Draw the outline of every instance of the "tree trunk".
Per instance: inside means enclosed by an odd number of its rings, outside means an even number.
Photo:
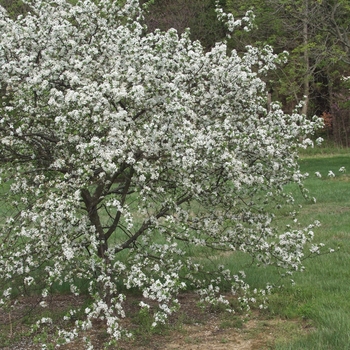
[[[97,200],[96,200],[99,196],[101,189],[98,187],[94,196],[91,196],[90,192],[86,189],[82,190],[82,196],[91,224],[96,228],[97,236],[99,241],[98,252],[98,256],[106,260],[107,262],[107,258],[104,253],[107,251],[108,247],[107,241],[100,219],[97,208]]]
[[[303,33],[304,55],[305,72],[304,81],[304,102],[301,113],[306,115],[308,111],[309,98],[310,84],[310,72],[309,51],[308,46],[309,42],[308,35],[308,24],[309,6],[308,1],[310,0],[305,0],[304,3],[304,8],[303,29]]]

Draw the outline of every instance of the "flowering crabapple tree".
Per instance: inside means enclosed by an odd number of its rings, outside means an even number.
[[[267,111],[265,85],[261,76],[274,67],[279,60],[270,47],[259,49],[248,47],[246,53],[228,52],[225,42],[218,43],[207,53],[199,42],[191,42],[188,31],[181,36],[174,30],[148,32],[142,24],[142,13],[138,1],[82,0],[73,5],[63,0],[29,0],[30,12],[12,21],[1,7],[0,30],[0,77],[1,81],[0,148],[2,203],[10,213],[1,221],[0,252],[1,304],[3,308],[13,305],[13,297],[39,289],[40,306],[45,307],[54,286],[66,284],[74,295],[89,294],[90,305],[77,314],[77,309],[70,309],[56,332],[61,342],[67,342],[91,326],[96,319],[104,320],[111,339],[118,340],[122,334],[121,319],[125,317],[124,304],[128,289],[139,290],[141,308],[154,304],[154,325],[163,321],[180,306],[175,296],[181,291],[189,288],[197,290],[203,301],[228,304],[221,286],[230,286],[230,290],[249,304],[248,286],[244,281],[244,274],[221,265],[209,271],[205,269],[204,257],[230,252],[233,261],[238,250],[249,254],[260,265],[274,265],[287,272],[301,269],[303,259],[320,248],[310,243],[311,250],[304,250],[313,235],[312,227],[277,230],[274,221],[274,208],[292,203],[293,197],[283,192],[283,185],[292,182],[302,186],[303,177],[297,165],[297,149],[310,143],[308,137],[321,122],[296,114],[284,114],[279,105],[274,103]],[[33,328],[52,327],[52,318],[39,318]],[[219,10],[219,17],[226,18],[230,27],[241,24]],[[71,316],[77,319],[72,329]]]

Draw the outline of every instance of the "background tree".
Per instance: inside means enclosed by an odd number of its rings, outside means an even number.
[[[174,27],[179,33],[182,33],[189,28],[191,28],[190,34],[191,40],[199,40],[207,50],[213,47],[217,41],[221,41],[225,36],[225,27],[217,18],[215,10],[215,0],[196,0],[192,1],[180,0],[155,0],[149,7],[145,17],[145,21],[149,30],[152,31],[157,28],[163,30],[167,30]],[[223,0],[220,5],[224,5]]]
[[[23,1],[19,0],[0,0],[0,5],[4,7],[7,11],[9,15],[13,18],[15,18],[19,15],[23,15],[23,14],[27,13],[27,12],[29,8]]]
[[[313,239],[312,225],[293,229],[294,215],[285,231],[276,227],[271,209],[292,203],[294,199],[283,191],[283,185],[292,182],[302,187],[303,175],[299,172],[297,149],[311,143],[307,137],[319,124],[319,120],[309,121],[299,114],[284,114],[278,104],[272,104],[270,110],[266,109],[265,83],[260,78],[280,61],[269,46],[261,50],[251,47],[239,56],[235,50],[229,53],[225,43],[219,43],[207,52],[198,41],[193,42],[187,32],[180,36],[175,30],[147,32],[141,23],[142,15],[137,1],[126,1],[124,6],[108,0],[79,2],[75,5],[62,1],[37,0],[31,3],[32,9],[23,18],[11,19],[2,7],[0,11],[0,82],[8,88],[0,106],[0,157],[2,194],[9,212],[0,225],[0,252],[1,306],[12,307],[11,298],[28,293],[39,293],[41,307],[45,307],[55,285],[67,284],[74,295],[88,293],[88,305],[79,313],[71,309],[58,326],[57,334],[61,343],[76,337],[78,331],[88,329],[96,319],[104,320],[110,338],[119,339],[122,333],[120,321],[125,315],[123,305],[128,289],[137,290],[141,308],[153,301],[159,305],[154,311],[155,326],[178,308],[177,294],[184,289],[191,288],[197,290],[205,302],[230,304],[221,294],[223,288],[239,293],[240,301],[249,303],[249,287],[238,272],[219,265],[213,270],[206,270],[203,258],[224,251],[235,257],[234,251],[244,252],[260,265],[271,265],[288,272],[301,269],[305,244]],[[34,328],[51,324],[52,320],[47,317],[38,320]],[[197,259],[191,252],[199,247],[206,253]],[[227,18],[229,27],[234,26],[230,17],[219,11],[219,17]],[[320,248],[314,244],[308,254],[317,253]],[[77,318],[74,329],[69,321],[73,316]]]
[[[348,144],[349,126],[349,121],[346,115],[346,108],[338,106],[343,104],[340,97],[349,94],[343,87],[342,77],[349,75],[348,42],[349,24],[349,3],[341,0],[323,1],[311,1],[307,0],[297,1],[277,1],[273,0],[265,1],[252,0],[248,1],[229,0],[226,7],[236,16],[242,16],[246,10],[251,9],[256,13],[256,26],[249,35],[243,35],[239,33],[233,36],[232,43],[234,47],[243,47],[248,44],[270,43],[276,51],[285,50],[289,52],[288,63],[269,77],[274,86],[273,97],[282,101],[286,111],[291,111],[298,101],[303,100],[303,96],[308,96],[301,112],[310,115],[320,115],[330,113],[333,119],[332,126],[334,130],[333,139],[340,144]]]

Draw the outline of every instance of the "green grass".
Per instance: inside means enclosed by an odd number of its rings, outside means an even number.
[[[350,178],[348,173],[342,174],[337,171],[343,165],[350,173],[350,151],[349,153],[327,157],[323,154],[318,156],[301,158],[300,164],[302,171],[310,173],[310,177],[306,181],[306,187],[310,190],[310,195],[317,199],[316,205],[304,200],[301,196],[297,196],[297,203],[303,206],[299,216],[299,220],[301,224],[317,220],[321,221],[321,227],[315,231],[315,241],[324,243],[331,248],[340,247],[339,251],[305,261],[306,271],[293,277],[296,283],[294,287],[288,286],[272,295],[268,312],[273,315],[289,319],[307,320],[312,324],[313,330],[292,338],[287,336],[275,344],[275,348],[280,350],[293,349],[350,349],[350,290],[349,286],[350,274]],[[326,176],[330,169],[337,175],[333,179]],[[319,171],[322,175],[322,179],[314,176],[314,171]],[[292,187],[287,190],[295,191]],[[250,283],[256,283],[253,279]]]
[[[315,235],[315,242],[325,244],[327,249],[332,247],[336,252],[305,260],[305,271],[301,273],[295,273],[292,278],[295,282],[294,286],[280,278],[276,270],[272,267],[258,268],[254,265],[250,265],[251,259],[240,252],[227,257],[222,257],[222,263],[235,270],[242,269],[247,273],[247,282],[254,288],[264,287],[267,282],[277,284],[284,283],[284,287],[276,289],[270,297],[269,306],[263,317],[275,317],[298,322],[300,331],[277,335],[273,347],[280,350],[293,349],[325,349],[329,350],[350,349],[350,151],[347,153],[326,156],[323,152],[317,155],[300,157],[300,165],[302,172],[309,172],[309,178],[305,181],[305,185],[309,192],[310,197],[316,197],[316,203],[304,198],[297,186],[290,185],[286,186],[285,190],[294,194],[297,206],[302,206],[297,217],[302,228],[316,220],[321,221],[321,226],[314,229]],[[279,224],[283,227],[287,218],[283,216],[283,209]],[[346,169],[345,174],[338,171],[343,165]],[[327,177],[330,170],[334,173],[336,177]],[[317,171],[321,173],[321,179],[314,175]],[[308,328],[304,329],[306,324]]]
[[[303,157],[328,157],[334,155],[349,154],[349,149],[342,147],[339,146],[330,141],[325,140],[320,146],[316,146],[312,148],[308,147],[307,149],[301,149],[299,150],[299,154]]]

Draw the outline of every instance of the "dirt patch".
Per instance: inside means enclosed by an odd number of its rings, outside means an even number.
[[[117,348],[112,346],[111,349],[124,350],[128,349],[143,350],[174,350],[178,349],[185,350],[248,350],[271,349],[276,340],[282,336],[291,327],[298,332],[305,332],[302,322],[289,321],[278,319],[268,319],[257,311],[251,312],[249,316],[232,314],[218,310],[208,309],[203,309],[198,306],[198,297],[194,294],[183,294],[178,297],[182,308],[177,314],[171,317],[169,325],[154,331],[136,317],[138,310],[136,300],[131,297],[126,305],[127,318],[123,321],[135,332],[135,338],[120,341]],[[30,329],[25,320],[35,311],[40,300],[31,296],[31,298],[22,298],[11,315],[0,309],[0,332],[5,340],[7,331],[7,344],[0,348],[6,350],[34,350],[41,349],[40,345],[34,343],[32,337],[24,335]],[[59,348],[65,350],[79,350],[84,348],[83,336],[89,337],[96,350],[104,349],[103,343],[107,340],[104,322],[95,322],[93,328],[71,343]],[[51,299],[47,311],[62,316],[69,308],[83,305],[85,300],[81,297],[77,298],[67,295],[58,295]]]

